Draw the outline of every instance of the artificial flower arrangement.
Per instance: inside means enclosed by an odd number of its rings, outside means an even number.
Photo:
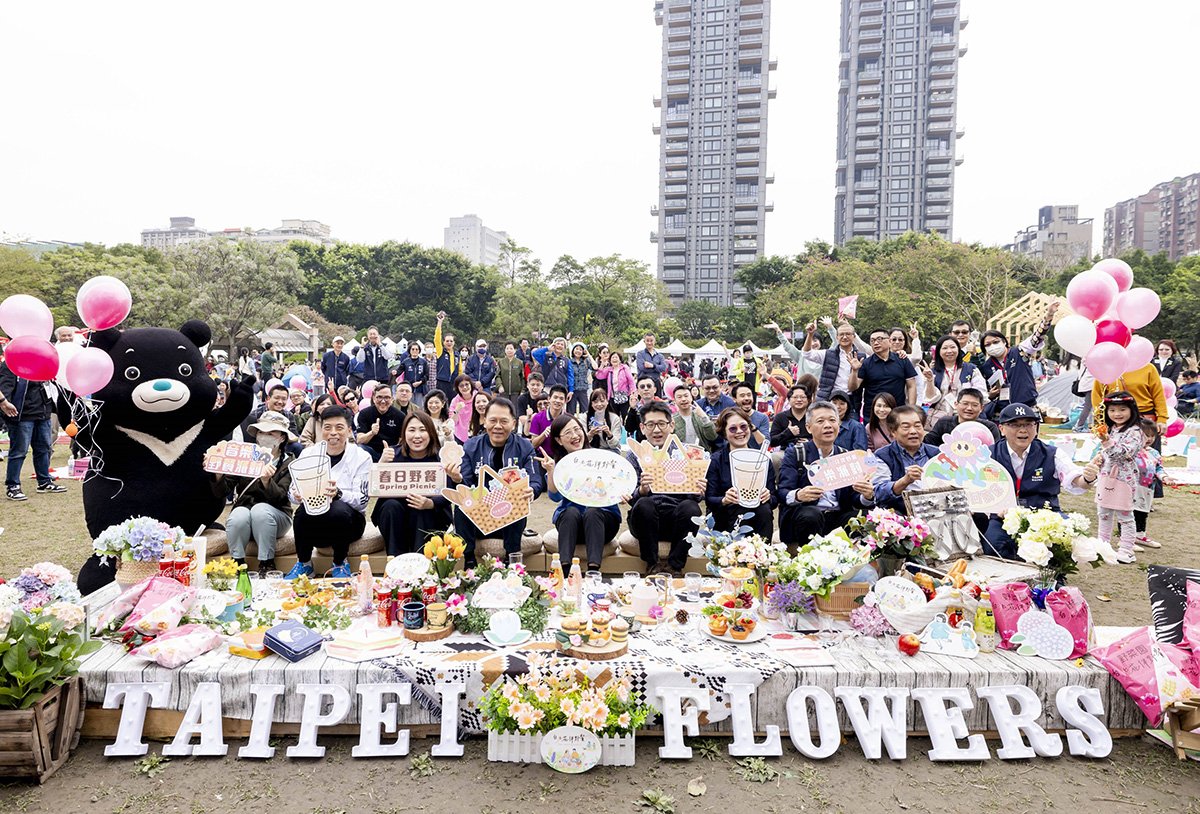
[[[1051,509],[1032,509],[1018,507],[1008,510],[1003,521],[1003,529],[1017,542],[1017,554],[1023,560],[1037,566],[1058,579],[1077,572],[1079,564],[1090,563],[1094,569],[1103,563],[1116,564],[1116,553],[1109,542],[1086,536],[1091,524],[1088,518],[1078,512],[1065,516]]]
[[[875,508],[850,520],[844,527],[851,538],[870,548],[873,559],[885,556],[893,556],[908,559],[923,558],[933,553],[933,536],[930,526],[919,518],[906,516],[885,508]]]
[[[465,553],[465,545],[463,539],[458,535],[448,532],[430,536],[423,549],[424,556],[430,560],[439,581],[443,581],[447,579],[454,568],[458,560],[462,559]]]
[[[803,589],[815,597],[829,598],[838,584],[871,560],[871,547],[854,542],[843,528],[826,535],[813,537],[809,544],[800,549],[792,560],[781,568],[780,580],[798,582]]]
[[[705,556],[709,561],[708,570],[715,575],[720,575],[722,569],[740,567],[749,568],[755,571],[769,571],[788,559],[786,544],[769,542],[760,535],[754,534],[752,528],[746,525],[740,525],[730,533],[715,530],[715,516],[711,513],[693,519],[700,529],[686,538],[692,546],[694,556]]]
[[[219,591],[228,591],[234,588],[240,572],[246,570],[247,565],[237,563],[234,559],[227,557],[207,561],[204,566],[203,573],[208,579],[209,586],[213,589]]]
[[[487,729],[499,733],[543,734],[561,726],[576,725],[603,737],[621,737],[633,734],[645,725],[654,710],[638,699],[627,676],[615,677],[600,685],[569,662],[561,662],[555,657],[533,653],[526,656],[529,672],[516,678],[506,677],[498,681],[478,701]]]
[[[815,611],[815,599],[796,578],[776,584],[766,599],[767,611],[775,615],[811,613]]]
[[[182,528],[173,527],[149,517],[139,516],[109,527],[100,534],[93,544],[95,555],[127,562],[155,562],[160,560],[166,545],[175,546],[185,538]]]
[[[481,635],[489,626],[491,613],[488,609],[475,607],[470,600],[477,589],[492,578],[493,574],[499,574],[502,578],[512,574],[517,574],[523,586],[530,589],[530,594],[523,603],[513,609],[521,620],[521,629],[530,631],[536,635],[545,629],[549,615],[549,598],[544,587],[545,581],[540,582],[527,572],[522,564],[505,565],[493,557],[485,556],[480,559],[475,567],[462,572],[453,572],[441,581],[439,591],[447,605],[448,612],[458,632]]]
[[[0,709],[27,709],[55,686],[63,683],[77,673],[80,658],[101,648],[101,641],[85,641],[83,626],[87,611],[78,603],[79,595],[67,570],[53,563],[44,562],[25,569],[11,583],[0,585],[0,662],[5,667],[0,673]]]

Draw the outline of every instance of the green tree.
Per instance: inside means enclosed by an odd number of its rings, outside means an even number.
[[[501,244],[497,264],[497,269],[505,279],[507,285],[515,285],[519,282],[530,283],[541,279],[541,261],[533,258],[531,250],[518,244],[515,240],[509,237]]]
[[[724,309],[720,306],[705,300],[689,300],[683,302],[675,308],[672,316],[678,326],[679,338],[686,340],[704,340],[715,335],[719,330],[724,315]]]
[[[205,317],[205,312],[194,307],[190,293],[162,254],[154,249],[128,244],[121,244],[110,248],[95,244],[87,244],[81,247],[65,247],[42,255],[41,263],[46,272],[45,301],[54,314],[57,325],[82,325],[76,309],[76,294],[84,282],[99,275],[114,276],[130,288],[132,304],[131,312],[123,327],[163,326],[177,327],[188,319]]]
[[[14,294],[26,294],[37,297],[45,301],[51,292],[50,279],[50,270],[37,258],[25,249],[12,247],[0,246],[0,301]]]
[[[292,251],[283,246],[243,240],[233,241],[215,238],[179,245],[170,252],[169,259],[192,298],[195,308],[205,316],[213,330],[214,344],[232,351],[240,338],[254,331],[270,327],[292,306],[303,291],[303,278]]]
[[[567,307],[545,283],[536,283],[525,285],[502,287],[496,295],[492,333],[517,342],[522,338],[532,337],[542,340],[560,329],[567,317]]]
[[[582,264],[567,255],[559,258],[551,272],[551,280],[558,284],[552,294],[566,304],[568,311],[562,333],[585,338],[615,337],[624,342],[630,336],[654,327],[667,305],[665,289],[649,270],[648,264],[616,255],[591,258]]]

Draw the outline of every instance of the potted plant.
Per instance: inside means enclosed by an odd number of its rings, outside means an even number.
[[[208,561],[204,566],[203,573],[207,579],[210,588],[223,594],[226,600],[226,607],[224,612],[217,617],[222,621],[231,621],[244,610],[245,598],[241,592],[235,590],[236,583],[241,572],[246,570],[247,565],[238,563],[229,556]]]
[[[529,673],[518,681],[507,676],[496,682],[478,701],[488,732],[488,758],[493,761],[542,763],[540,748],[542,736],[559,726],[576,725],[597,734],[601,744],[601,765],[634,765],[635,732],[644,725],[654,710],[634,696],[628,677],[615,677],[600,685],[566,661],[561,662],[554,656],[528,654]]]
[[[80,658],[101,648],[101,642],[86,640],[86,610],[74,601],[80,597],[67,570],[52,563],[41,563],[24,570],[12,583],[0,585],[0,661],[5,667],[0,673],[0,729],[9,745],[0,754],[0,773],[9,777],[35,777],[42,783],[63,765],[78,742],[85,700],[77,673]]]
[[[869,588],[869,584],[864,582],[845,583],[845,580],[870,561],[871,551],[868,546],[859,544],[852,540],[844,529],[838,529],[828,535],[813,537],[809,544],[800,549],[792,562],[796,569],[796,579],[803,588],[815,597],[817,607],[820,611],[839,618],[847,618]]]
[[[1039,568],[1036,588],[1053,589],[1063,582],[1067,576],[1077,572],[1079,564],[1090,563],[1094,569],[1103,563],[1116,564],[1116,553],[1109,542],[1086,536],[1090,526],[1089,518],[1079,513],[1072,513],[1065,517],[1053,510],[1018,507],[1007,511],[1003,521],[1003,529],[1017,542],[1017,556]]]
[[[116,582],[126,587],[159,573],[158,563],[162,556],[165,546],[179,546],[186,536],[181,528],[173,527],[149,517],[139,516],[111,526],[103,531],[93,544],[95,554],[105,559],[117,559]]]
[[[795,632],[800,629],[801,616],[813,612],[816,606],[813,596],[805,590],[798,580],[798,571],[789,564],[782,567],[780,575],[780,582],[776,584],[766,600],[766,606],[769,611],[782,619],[787,629]]]
[[[454,569],[458,561],[465,555],[465,545],[463,539],[459,536],[450,532],[432,536],[427,540],[423,548],[423,553],[430,561],[439,581],[443,581],[447,579]]]
[[[850,520],[845,527],[851,538],[870,548],[872,559],[882,577],[897,574],[908,560],[920,560],[932,553],[932,529],[921,519],[899,514],[892,510],[883,508],[875,508]]]

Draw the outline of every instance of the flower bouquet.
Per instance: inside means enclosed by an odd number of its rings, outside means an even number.
[[[447,605],[447,610],[457,630],[462,633],[481,634],[489,627],[492,612],[487,608],[474,606],[472,599],[477,589],[497,575],[503,580],[514,574],[523,587],[529,589],[529,595],[514,609],[521,621],[521,629],[529,631],[536,635],[545,629],[549,615],[549,599],[542,585],[520,563],[507,565],[490,556],[483,556],[475,568],[462,572],[454,572],[440,580],[439,591]]]
[[[440,582],[447,579],[458,561],[465,555],[465,545],[463,540],[460,536],[447,532],[443,534],[430,536],[423,549],[424,556],[430,560]]]
[[[875,508],[850,520],[845,527],[851,538],[870,548],[872,560],[880,561],[886,576],[896,572],[906,560],[924,558],[933,553],[932,531],[928,524],[918,518],[901,515],[890,509]]]
[[[1116,565],[1116,553],[1109,542],[1086,536],[1090,526],[1088,518],[1078,512],[1065,516],[1051,509],[1032,509],[1018,507],[1008,510],[1003,521],[1003,529],[1017,542],[1017,553],[1020,558],[1040,569],[1039,580],[1051,588],[1069,575],[1077,572],[1080,564],[1089,563],[1094,567],[1099,567],[1102,561]]]
[[[558,658],[533,653],[526,656],[530,672],[517,678],[505,677],[493,685],[477,703],[489,735],[489,759],[540,762],[540,736],[560,726],[575,725],[590,731],[600,737],[603,763],[607,765],[633,765],[633,739],[636,731],[645,725],[654,711],[634,694],[630,679],[624,676],[614,677],[601,684]]]
[[[209,561],[204,565],[203,572],[208,579],[209,586],[214,590],[223,592],[233,590],[240,572],[246,570],[246,564],[239,564],[231,558],[226,557]]]
[[[23,610],[31,612],[55,603],[78,603],[81,598],[80,594],[70,573],[62,566],[49,562],[42,562],[22,570],[19,576],[5,586],[0,586],[0,593],[10,601],[13,597],[12,590],[20,592],[16,603]],[[1,608],[9,602],[0,601]]]
[[[782,543],[774,543],[753,532],[752,528],[743,524],[731,532],[715,531],[715,516],[711,514],[693,519],[700,529],[686,538],[692,545],[692,556],[705,556],[709,561],[707,568],[711,573],[724,577],[737,586],[744,580],[728,579],[731,573],[736,574],[739,569],[744,569],[747,576],[752,572],[755,578],[756,595],[766,614],[764,603],[768,589],[767,584],[770,573],[788,559],[787,546]]]
[[[94,553],[101,558],[117,559],[117,582],[127,586],[158,573],[158,564],[166,545],[174,546],[183,541],[185,535],[181,528],[173,527],[149,517],[139,516],[105,529],[93,543]]]
[[[766,600],[766,607],[769,612],[783,619],[785,626],[790,630],[795,631],[800,629],[800,616],[814,612],[816,606],[814,598],[811,594],[807,592],[798,580],[792,579],[785,582],[781,582],[775,585]]]
[[[871,549],[852,540],[844,529],[837,529],[829,534],[812,538],[809,544],[800,549],[789,565],[783,569],[782,578],[795,579],[803,588],[814,596],[818,609],[832,615],[846,617],[869,587],[868,583],[852,583],[839,591],[845,579],[855,573],[871,559]]]

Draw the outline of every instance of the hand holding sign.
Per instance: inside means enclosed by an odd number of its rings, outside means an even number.
[[[818,488],[821,492],[834,490],[853,485],[870,477],[865,465],[866,452],[859,450],[851,451],[823,458],[806,465],[812,486]]]

